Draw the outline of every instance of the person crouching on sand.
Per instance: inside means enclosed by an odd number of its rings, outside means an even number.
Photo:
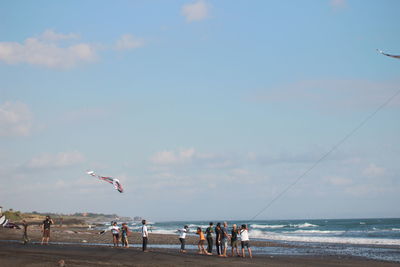
[[[247,225],[243,224],[240,231],[241,241],[242,256],[244,259],[245,255],[245,249],[244,249],[246,246],[249,254],[249,257],[252,258],[252,254],[249,241],[249,238]]]
[[[186,224],[183,229],[178,229],[176,230],[180,233],[179,238],[179,240],[181,244],[180,252],[182,253],[186,253],[185,246],[185,242],[186,234],[189,232],[188,227]]]
[[[42,225],[42,229],[43,235],[41,243],[42,245],[44,244],[48,245],[48,244],[50,237],[50,226],[55,223],[53,221],[50,217],[51,216],[46,216],[46,218],[43,222]]]
[[[199,252],[197,253],[201,254],[212,255],[212,254],[207,252],[204,247],[204,243],[206,239],[205,238],[203,231],[202,231],[201,227],[198,227],[197,230],[196,234],[200,235],[199,236],[199,240],[198,245]]]
[[[118,226],[117,227],[117,222],[113,222],[113,224],[111,228],[111,232],[113,237],[113,243],[114,247],[118,247],[119,243],[120,230]]]
[[[123,223],[121,229],[121,242],[124,248],[128,248],[129,246],[128,239],[129,234],[130,236],[130,232],[129,228],[126,223]]]

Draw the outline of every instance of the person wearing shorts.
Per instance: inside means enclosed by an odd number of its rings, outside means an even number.
[[[50,237],[50,226],[55,223],[53,221],[50,217],[51,216],[46,216],[46,218],[43,222],[42,225],[42,229],[43,235],[41,243],[42,245],[44,244],[48,245],[48,244]]]
[[[118,247],[119,243],[120,231],[119,227],[117,226],[117,222],[113,222],[113,224],[111,228],[111,232],[113,237],[113,241],[114,247]]]
[[[237,225],[235,224],[233,224],[233,227],[231,231],[231,241],[232,257],[235,256],[235,252],[236,250],[236,255],[239,256],[238,246],[239,240],[238,241],[238,236],[239,230],[238,232]]]
[[[205,250],[204,245],[204,243],[206,239],[204,234],[200,226],[199,228],[198,226],[196,234],[200,235],[199,236],[198,249],[199,249],[198,253],[201,254],[212,255],[212,254]]]
[[[251,257],[252,259],[252,254],[250,246],[250,242],[249,238],[247,225],[243,224],[240,231],[241,240],[241,244],[242,256],[244,259],[245,255],[245,250],[244,248],[246,247],[248,251],[250,259]]]
[[[220,237],[221,243],[220,241],[221,247],[221,255],[219,256],[226,257],[227,257],[228,237],[229,238],[228,230],[228,226],[227,222],[224,222],[223,225],[223,227],[221,227],[221,239]]]
[[[128,236],[130,232],[128,227],[126,223],[123,223],[121,229],[121,242],[124,247],[124,248],[128,248],[129,246],[128,240]]]

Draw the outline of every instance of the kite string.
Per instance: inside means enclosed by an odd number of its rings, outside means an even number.
[[[266,210],[276,201],[280,198],[295,185],[305,176],[312,170],[322,161],[330,155],[334,151],[339,147],[356,132],[363,126],[371,119],[382,109],[386,106],[395,98],[400,94],[400,89],[396,92],[390,97],[373,112],[370,114],[355,127],[338,142],[327,152],[323,155],[315,162],[303,173],[298,177],[290,184],[270,201],[268,202],[266,206],[261,209],[256,215],[251,218],[248,222],[249,223],[253,221],[261,214]]]

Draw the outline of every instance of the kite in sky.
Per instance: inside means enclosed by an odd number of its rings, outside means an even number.
[[[87,171],[87,174],[92,175],[90,176],[97,177],[99,179],[107,182],[114,185],[114,188],[120,192],[121,193],[123,193],[123,189],[121,184],[120,184],[119,180],[111,177],[105,177],[97,175],[94,171]]]
[[[386,56],[398,59],[400,59],[400,55],[393,55],[385,53],[382,51],[378,49],[377,50],[378,52]]]

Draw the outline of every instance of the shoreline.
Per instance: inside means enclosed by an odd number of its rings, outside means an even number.
[[[152,257],[144,256],[141,250],[141,234],[134,231],[129,238],[130,248],[112,248],[111,233],[99,234],[97,230],[80,227],[53,227],[49,245],[40,245],[41,237],[41,232],[39,227],[33,225],[28,228],[28,236],[32,241],[26,245],[21,245],[22,230],[0,228],[0,260],[7,261],[5,266],[26,266],[27,261],[38,262],[49,256],[52,262],[55,256],[65,258],[69,257],[78,258],[76,266],[92,266],[79,263],[84,257],[89,257],[94,263],[98,260],[104,250],[113,258],[113,251],[127,251],[125,252],[115,252],[118,254],[123,253],[122,257],[116,263],[130,266],[129,255],[133,253],[143,261],[140,265],[157,266]],[[263,265],[272,260],[278,266],[316,266],[327,265],[321,261],[327,261],[329,266],[400,266],[400,247],[392,248],[398,256],[398,260],[376,259],[360,256],[340,254],[340,250],[344,250],[349,247],[340,244],[336,246],[339,251],[337,255],[334,251],[322,252],[327,249],[327,245],[307,244],[298,245],[256,240],[251,240],[254,259],[247,259],[246,264],[258,266]],[[188,236],[186,241],[188,253],[183,255],[179,253],[179,241],[177,235],[161,234],[149,234],[149,247],[154,257],[161,257],[169,265],[187,265],[180,257],[189,258],[194,261],[195,265],[218,265],[222,259],[216,256],[197,255],[197,236]],[[18,252],[18,256],[25,261],[19,265],[11,264],[13,251]],[[228,257],[226,262],[234,265],[238,264],[243,260],[235,257]],[[97,255],[88,255],[88,250]],[[227,255],[230,255],[231,248],[229,246]],[[112,266],[116,262],[107,262]],[[36,254],[41,255],[38,260]]]

